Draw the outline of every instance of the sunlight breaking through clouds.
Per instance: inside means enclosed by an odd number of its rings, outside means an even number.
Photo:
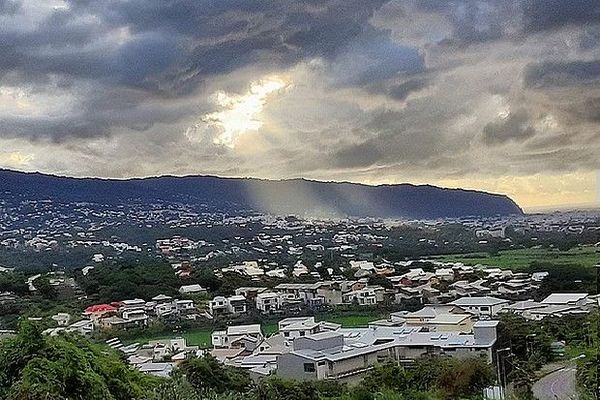
[[[262,127],[264,122],[261,117],[261,113],[270,95],[290,85],[286,81],[277,76],[271,76],[251,83],[248,91],[244,94],[232,94],[222,91],[214,93],[214,100],[219,110],[202,116],[202,121],[187,129],[186,136],[191,140],[201,140],[203,135],[208,132],[216,132],[213,143],[231,148],[235,147],[236,139],[245,133],[251,131],[257,131]]]

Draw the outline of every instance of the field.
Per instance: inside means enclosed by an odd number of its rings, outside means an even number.
[[[201,328],[203,329],[191,330],[181,333],[168,333],[155,335],[141,336],[134,338],[123,339],[123,343],[128,344],[135,342],[144,344],[152,340],[166,339],[176,337],[184,337],[190,346],[198,346],[202,348],[207,348],[211,347],[211,335],[212,329]],[[324,320],[341,324],[344,327],[366,327],[370,321],[382,318],[382,315],[378,312],[367,312],[352,312],[328,315],[322,315],[317,317],[317,321]],[[279,324],[275,321],[270,321],[262,324],[262,330],[265,335],[270,335],[277,332]]]
[[[184,337],[186,340],[188,345],[193,346],[198,346],[201,348],[207,348],[211,346],[211,330],[203,329],[199,329],[197,330],[190,330],[183,333],[168,333],[144,336],[144,335],[133,338],[128,338],[123,340],[123,344],[130,344],[135,342],[143,344],[147,343],[152,340],[159,340],[177,337]]]
[[[518,270],[527,268],[532,261],[545,262],[556,264],[578,264],[590,267],[600,263],[600,248],[592,246],[582,246],[565,251],[561,251],[556,249],[532,248],[500,251],[498,255],[491,256],[486,253],[478,253],[440,256],[434,258],[438,260],[454,262],[462,262],[467,265],[475,265],[480,264]]]

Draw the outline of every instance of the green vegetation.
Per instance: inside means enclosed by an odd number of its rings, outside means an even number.
[[[159,294],[175,295],[181,284],[180,280],[174,273],[170,265],[165,262],[142,263],[144,264],[127,263],[112,265],[106,264],[94,269],[86,277],[78,276],[79,283],[88,296],[94,296],[98,302],[109,302],[131,298],[142,298],[147,300]]]
[[[515,270],[526,269],[535,261],[541,264],[548,263],[559,265],[562,264],[577,264],[588,267],[591,267],[600,262],[600,248],[593,246],[578,246],[565,251],[562,251],[557,248],[546,248],[536,247],[524,249],[504,250],[500,250],[497,254],[481,253],[471,253],[439,256],[434,258],[442,261],[455,262],[461,262],[467,265],[475,265],[480,264]]]
[[[245,374],[230,367],[224,366],[209,356],[188,360],[183,363],[170,380],[164,383],[156,390],[152,400],[197,400],[206,398],[217,399],[280,400],[350,400],[419,399],[428,400],[465,399],[477,398],[482,389],[493,382],[494,372],[484,359],[477,358],[461,360],[434,357],[418,360],[413,368],[404,368],[393,363],[381,365],[372,370],[358,386],[350,388],[343,384],[327,381],[317,381],[301,382],[281,379],[274,377],[264,379],[253,385]]]
[[[212,330],[204,328],[199,328],[197,329],[192,329],[179,333],[170,333],[146,334],[142,332],[139,336],[127,337],[123,340],[127,344],[135,342],[144,344],[156,340],[169,339],[175,337],[181,337],[185,338],[188,345],[193,346],[198,346],[201,348],[209,348],[212,346],[211,341],[211,336]]]
[[[89,342],[80,336],[74,335],[63,335],[56,337],[46,337],[41,335],[41,331],[37,326],[24,322],[17,337],[0,341],[0,398],[10,400],[61,400],[65,399],[98,400],[123,400],[140,399],[154,386],[154,380],[132,369],[125,364],[114,354]]]
[[[207,348],[211,347],[211,334],[214,330],[218,330],[218,327],[201,327],[185,329],[180,332],[175,332],[164,330],[154,331],[150,330],[144,331],[124,332],[120,335],[123,341],[128,344],[133,342],[144,343],[154,340],[158,340],[172,338],[176,336],[184,337],[189,345],[203,348]],[[356,311],[352,312],[321,315],[316,320],[325,320],[341,324],[344,327],[366,327],[368,323],[384,316],[378,311],[366,311],[362,312]],[[278,322],[272,320],[261,323],[263,334],[268,335],[277,333],[278,329]]]
[[[367,327],[369,322],[379,319],[383,318],[384,314],[379,311],[370,311],[358,312],[352,311],[354,312],[340,313],[332,313],[323,315],[319,315],[317,318],[318,321],[325,320],[331,322],[338,323],[347,328],[360,327]]]
[[[499,332],[498,348],[511,347],[511,357],[505,359],[508,378],[514,385],[515,393],[519,399],[526,399],[531,398],[531,388],[536,379],[536,372],[545,364],[553,360],[555,356],[551,348],[551,343],[555,341],[564,341],[567,346],[567,357],[572,358],[585,354],[586,356],[578,360],[578,386],[582,393],[590,395],[597,385],[598,349],[598,328],[600,321],[600,314],[596,312],[589,315],[581,316],[553,317],[547,318],[541,321],[530,321],[518,316],[507,314],[502,316]]]
[[[261,400],[322,400],[428,399],[436,400],[477,398],[482,388],[493,382],[494,373],[485,360],[480,358],[461,360],[435,357],[418,360],[413,368],[406,369],[393,363],[377,366],[358,387],[350,388],[335,382],[299,382],[270,378],[253,383],[245,371],[223,365],[209,355],[185,360],[172,374],[170,378],[162,379],[145,376],[126,364],[108,349],[99,347],[77,335],[42,336],[38,327],[30,323],[22,323],[18,336],[0,341],[0,398],[10,400],[187,400],[213,399],[217,400],[234,399]]]

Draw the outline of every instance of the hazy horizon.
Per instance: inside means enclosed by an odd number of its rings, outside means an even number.
[[[43,0],[0,0],[0,167],[62,175],[119,178],[171,175],[207,175],[277,179],[298,178],[376,184],[410,183],[479,190],[508,195],[525,209],[600,207],[600,3],[588,0],[558,1],[539,0],[479,1],[324,0],[311,2],[230,0],[221,2],[142,0]]]

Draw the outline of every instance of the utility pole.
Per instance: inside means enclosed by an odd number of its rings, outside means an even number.
[[[503,368],[504,364],[501,358],[501,353],[506,352],[510,352],[512,348],[509,347],[505,348],[496,350],[496,363],[500,393],[500,398],[503,400],[506,398],[505,390],[506,388],[505,384],[506,384],[505,368]]]

